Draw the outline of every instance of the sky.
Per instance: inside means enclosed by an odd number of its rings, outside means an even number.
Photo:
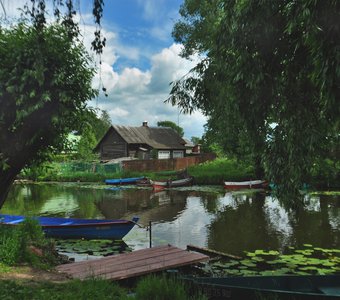
[[[189,72],[199,61],[199,57],[194,57],[190,60],[185,60],[179,56],[183,45],[175,43],[171,35],[174,24],[180,18],[179,9],[184,0],[105,0],[104,12],[102,22],[102,32],[106,39],[106,46],[101,57],[102,65],[98,64],[99,60],[89,48],[94,37],[93,32],[95,31],[94,20],[92,13],[92,0],[75,1],[76,9],[84,44],[97,62],[97,74],[93,81],[94,88],[106,87],[108,98],[102,93],[95,99],[89,102],[89,106],[105,110],[110,114],[112,124],[131,126],[141,126],[143,121],[147,121],[149,126],[156,126],[159,121],[171,121],[180,126],[184,129],[184,137],[189,139],[193,136],[201,137],[204,131],[203,127],[207,120],[198,110],[190,115],[181,114],[178,108],[164,102],[169,96],[171,82],[180,78]],[[6,10],[6,19],[19,16],[18,7],[22,8],[27,0],[3,0]],[[51,10],[51,1],[46,0],[47,10]],[[0,8],[0,19],[4,16],[3,12]]]
[[[103,85],[107,90],[108,98],[102,94],[91,102],[91,106],[106,110],[109,114],[113,124],[132,126],[141,126],[143,121],[147,121],[150,126],[157,126],[158,121],[172,121],[184,129],[185,137],[189,139],[193,136],[201,137],[203,133],[203,126],[206,122],[206,118],[198,111],[190,115],[180,113],[178,107],[174,107],[169,103],[163,103],[169,97],[170,83],[175,80],[179,79],[198,63],[198,58],[194,57],[190,60],[185,60],[179,56],[183,45],[175,43],[171,35],[174,23],[179,19],[179,10],[182,0],[105,0],[104,15],[102,22],[103,33],[108,41],[101,59],[102,63],[99,72],[94,81],[94,87],[99,88]],[[80,22],[85,44],[89,45],[93,35],[94,26],[92,12],[92,1],[82,1]]]

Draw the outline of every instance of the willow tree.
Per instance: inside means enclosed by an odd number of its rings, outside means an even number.
[[[266,172],[266,176],[277,184],[279,193],[291,207],[299,204],[298,190],[311,172],[314,160],[330,142],[339,146],[339,111],[340,53],[339,49],[340,33],[339,21],[340,1],[309,0],[259,1],[248,0],[242,1],[231,0],[203,1],[186,0],[180,9],[181,19],[175,24],[173,35],[176,41],[184,45],[182,56],[187,58],[196,53],[201,54],[202,60],[188,75],[173,83],[169,101],[187,111],[200,108],[208,117],[208,128],[230,153],[236,153],[243,147],[247,153],[251,153],[258,164],[262,166]]]
[[[0,28],[0,168],[0,208],[4,202],[9,189],[17,174],[26,166],[33,162],[43,159],[50,150],[57,150],[61,148],[66,134],[78,128],[82,113],[86,110],[86,102],[96,94],[91,84],[94,71],[89,57],[82,44],[70,36],[69,29],[63,25],[55,25],[38,29],[34,27],[20,24],[8,29]]]
[[[73,130],[77,130],[83,118],[81,117],[87,109],[86,104],[97,92],[90,86],[94,73],[93,65],[85,49],[79,40],[80,33],[78,25],[75,21],[75,16],[79,11],[79,1],[69,0],[27,0],[23,7],[19,7],[22,13],[19,22],[14,20],[14,26],[8,26],[13,19],[7,20],[6,12],[9,6],[13,6],[17,3],[0,0],[1,21],[0,26],[0,172],[0,209],[3,204],[13,181],[22,168],[45,159],[51,151],[59,151],[64,145],[65,135]],[[92,13],[96,27],[92,44],[92,48],[96,53],[101,54],[105,45],[105,39],[101,34],[101,19],[103,14],[104,0],[94,0]],[[48,3],[51,11],[47,10]]]

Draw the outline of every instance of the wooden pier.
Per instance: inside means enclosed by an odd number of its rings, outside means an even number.
[[[202,254],[189,252],[185,250],[169,245],[161,246],[139,250],[133,252],[110,256],[94,260],[82,261],[58,266],[56,270],[67,274],[73,278],[84,279],[92,277],[96,277],[113,280],[120,280],[160,271],[168,269],[197,263],[208,260],[208,256]]]

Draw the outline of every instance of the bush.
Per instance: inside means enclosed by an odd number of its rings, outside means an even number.
[[[230,159],[224,158],[219,158],[213,161],[209,161],[198,165],[192,166],[188,168],[189,173],[195,178],[195,184],[223,184],[223,181],[240,181],[247,180],[255,178],[254,170],[253,166],[235,161]]]
[[[20,263],[27,263],[31,265],[43,268],[47,268],[55,264],[57,255],[54,249],[54,245],[51,240],[45,238],[43,231],[37,220],[30,218],[26,218],[20,225],[11,227],[0,226],[0,262],[9,265],[14,265]],[[42,250],[42,255],[33,252],[31,247]]]
[[[197,295],[194,297],[190,297],[187,292],[182,282],[178,280],[173,278],[169,278],[163,275],[158,277],[156,276],[148,276],[140,280],[137,285],[136,290],[136,295],[135,299],[140,300],[151,300],[149,299],[158,300],[172,300],[203,299],[207,299],[203,296]]]
[[[17,282],[5,280],[0,281],[1,300],[12,299],[38,299],[51,300],[80,299],[121,300],[128,299],[125,291],[116,284],[109,281],[96,279],[83,280],[85,281],[74,280],[63,284],[59,283],[55,284],[47,282],[40,282],[33,285],[21,284]]]

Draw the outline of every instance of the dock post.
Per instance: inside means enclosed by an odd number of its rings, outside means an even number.
[[[153,222],[149,221],[149,248],[152,248],[152,223]]]

